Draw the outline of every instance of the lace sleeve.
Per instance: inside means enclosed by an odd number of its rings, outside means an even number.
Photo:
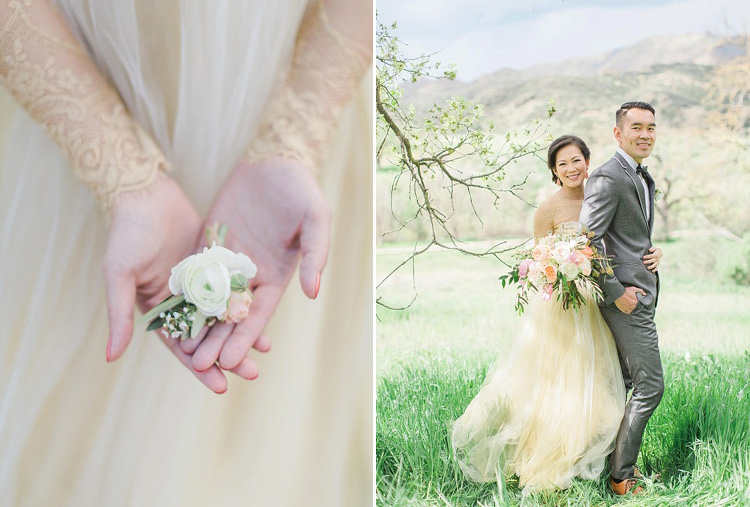
[[[99,72],[55,9],[45,0],[1,0],[0,5],[0,81],[34,120],[38,122],[61,149],[78,178],[91,188],[107,214],[116,196],[122,192],[143,189],[155,180],[161,169],[167,169],[167,162],[154,142],[127,112],[118,94]]]
[[[325,148],[335,129],[340,111],[352,96],[355,88],[371,61],[371,40],[364,44],[353,40],[331,23],[323,1],[316,1],[305,15],[297,38],[292,65],[283,87],[267,108],[258,135],[245,153],[245,158],[251,162],[271,156],[284,156],[298,160],[315,170],[321,161]]]

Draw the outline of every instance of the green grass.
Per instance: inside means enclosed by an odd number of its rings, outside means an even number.
[[[512,477],[506,485],[474,483],[465,479],[451,457],[448,429],[478,391],[489,365],[511,345],[520,321],[513,311],[513,290],[501,290],[497,277],[506,269],[495,261],[442,252],[429,253],[416,261],[416,285],[419,296],[411,307],[400,312],[378,309],[377,344],[377,501],[379,505],[605,505],[620,503],[639,505],[750,505],[750,352],[750,288],[721,284],[687,241],[660,245],[665,251],[661,271],[663,284],[656,320],[665,371],[666,394],[646,430],[639,465],[645,473],[662,475],[657,481],[649,480],[648,494],[632,499],[622,500],[610,495],[603,477],[599,482],[576,480],[568,490],[523,497]],[[411,272],[407,272],[384,284],[379,294],[392,302],[409,302],[413,294]],[[391,248],[379,251],[376,265],[380,276],[403,256],[403,251]]]
[[[638,464],[646,475],[661,473],[659,481],[649,483],[648,493],[627,504],[644,505],[750,505],[750,396],[750,354],[733,358],[708,357],[689,360],[665,353],[665,397],[649,423]],[[378,380],[376,445],[378,486],[378,504],[383,505],[476,505],[515,504],[521,502],[522,496],[514,479],[510,480],[505,492],[495,484],[476,484],[464,478],[452,459],[449,438],[449,423],[459,417],[482,383],[489,363],[453,362],[432,356]],[[608,505],[617,501],[608,491],[604,481],[594,482],[576,479],[569,490],[530,496],[523,505]]]

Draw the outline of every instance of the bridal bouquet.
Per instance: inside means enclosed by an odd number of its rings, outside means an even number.
[[[541,292],[543,300],[549,301],[554,294],[566,310],[571,307],[576,311],[585,301],[585,294],[589,294],[598,300],[602,298],[602,293],[597,280],[602,273],[613,274],[609,259],[600,255],[595,248],[590,245],[590,238],[593,234],[562,232],[556,234],[551,234],[540,240],[533,248],[517,252],[514,257],[519,261],[509,273],[500,277],[503,287],[518,283],[519,291],[515,307],[517,313],[522,314],[528,301],[529,292]]]
[[[208,243],[212,243],[211,247],[204,248],[203,252],[191,255],[172,268],[168,286],[173,294],[142,316],[138,323],[149,322],[148,331],[162,328],[163,336],[174,338],[196,338],[205,326],[211,326],[217,322],[239,322],[247,317],[252,298],[248,280],[256,275],[257,269],[254,263],[243,253],[235,253],[222,246],[228,228],[223,225],[220,229],[210,228],[206,231]]]

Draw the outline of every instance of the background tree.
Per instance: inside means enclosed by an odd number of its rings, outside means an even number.
[[[732,131],[746,133],[750,125],[750,37],[746,28],[740,31],[731,29],[729,22],[725,22],[729,34],[725,38],[726,45],[735,48],[737,56],[715,70],[706,97],[706,102],[715,107],[710,117],[714,124]]]
[[[513,182],[506,182],[506,168],[520,159],[543,151],[550,140],[547,130],[555,109],[552,103],[548,105],[545,119],[534,118],[528,125],[497,140],[493,134],[493,122],[482,123],[483,107],[458,97],[431,106],[424,117],[417,118],[414,107],[401,105],[404,83],[416,84],[422,78],[454,80],[456,76],[455,70],[431,59],[433,55],[422,55],[412,58],[405,57],[401,42],[394,33],[397,27],[396,22],[388,27],[378,21],[376,90],[378,166],[387,166],[394,173],[390,187],[391,213],[398,225],[395,232],[409,227],[417,232],[413,251],[378,282],[378,288],[396,272],[420,255],[434,247],[454,250],[473,256],[497,256],[511,248],[503,240],[489,247],[474,248],[466,242],[457,215],[457,203],[469,205],[472,217],[483,226],[488,217],[477,206],[477,200],[491,199],[493,209],[497,209],[504,197],[511,197],[524,201],[518,192],[526,178]],[[412,206],[396,208],[392,203],[403,187]],[[392,308],[379,295],[376,300],[380,306]]]

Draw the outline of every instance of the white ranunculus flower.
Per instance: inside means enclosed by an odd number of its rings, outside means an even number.
[[[183,293],[183,288],[182,284],[185,270],[195,259],[196,255],[191,255],[183,260],[174,267],[172,269],[168,284],[173,295],[178,295]]]
[[[221,246],[214,245],[210,248],[204,248],[203,252],[191,256],[185,259],[173,268],[169,281],[169,286],[172,293],[176,295],[184,293],[186,301],[195,304],[199,311],[207,316],[221,316],[226,310],[231,291],[231,275],[241,273],[248,278],[254,277],[257,271],[256,267],[248,257],[240,253],[235,253]]]
[[[570,249],[567,243],[563,242],[558,242],[555,247],[552,253],[552,257],[557,263],[561,265],[567,261],[570,255]]]
[[[579,267],[575,263],[571,262],[566,262],[560,266],[560,269],[567,279],[568,280],[573,280],[579,273]]]
[[[257,272],[257,268],[253,262],[245,254],[232,252],[231,250],[214,244],[210,249],[204,247],[204,254],[209,254],[220,260],[227,268],[231,277],[233,274],[241,273],[248,278],[253,278]]]
[[[184,272],[183,287],[186,301],[195,304],[199,311],[207,316],[219,316],[225,312],[231,291],[230,277],[226,266],[215,260],[198,257]]]

